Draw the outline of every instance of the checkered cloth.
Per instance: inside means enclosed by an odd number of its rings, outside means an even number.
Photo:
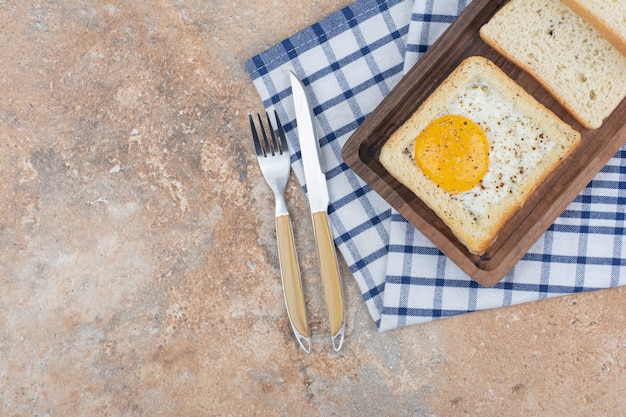
[[[626,150],[619,151],[606,166],[501,282],[491,288],[482,287],[464,273],[352,172],[341,158],[341,148],[357,127],[391,90],[406,72],[467,5],[468,1],[458,0],[360,0],[250,59],[246,66],[266,108],[277,112],[285,127],[293,151],[292,167],[306,191],[295,127],[295,117],[288,73],[292,69],[305,84],[320,130],[321,159],[326,172],[331,201],[329,212],[335,242],[358,284],[370,313],[381,331],[469,312],[533,301],[559,295],[617,286],[626,283],[626,248],[624,241],[626,190]]]

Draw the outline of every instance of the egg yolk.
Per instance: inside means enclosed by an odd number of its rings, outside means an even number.
[[[474,121],[459,115],[446,115],[431,122],[417,137],[415,142],[414,155],[417,164],[428,177],[446,191],[456,193],[467,191],[479,184],[488,169],[489,161],[489,144],[483,130]]]

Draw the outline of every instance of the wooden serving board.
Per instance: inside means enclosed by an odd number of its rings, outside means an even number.
[[[584,129],[536,80],[489,47],[479,36],[479,29],[508,1],[474,0],[354,133],[345,145],[342,152],[344,160],[355,172],[467,274],[483,286],[492,286],[504,277],[626,141],[626,99],[597,130]],[[531,195],[525,204],[509,220],[483,256],[473,255],[460,243],[441,219],[416,196],[388,173],[379,161],[380,149],[392,133],[414,113],[421,104],[464,59],[473,55],[484,56],[492,61],[540,102],[581,133],[581,143],[571,156],[564,160]]]

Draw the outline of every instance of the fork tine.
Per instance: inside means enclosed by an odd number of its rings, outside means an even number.
[[[272,147],[270,146],[263,122],[261,118],[260,114],[257,113],[257,115],[259,122],[261,132],[263,139],[263,144],[264,148],[266,151],[266,156],[269,156],[270,152],[273,156],[274,155],[274,151]],[[270,129],[271,131],[271,127],[270,125]]]
[[[282,154],[282,149],[280,148],[278,143],[276,137],[270,118],[269,113],[266,112],[266,116],[271,136],[271,145],[273,154],[277,153]]]
[[[249,118],[255,149],[257,156],[266,156],[266,154],[263,148],[256,129],[252,115],[253,114],[249,114]]]
[[[289,149],[284,129],[280,121],[277,113],[275,109],[274,111],[274,116],[276,121],[277,127],[277,132],[280,139],[281,153],[283,152],[287,152]]]

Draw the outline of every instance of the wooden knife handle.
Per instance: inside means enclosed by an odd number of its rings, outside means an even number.
[[[305,302],[300,272],[295,245],[290,217],[289,215],[282,215],[275,218],[276,225],[280,268],[284,294],[288,315],[297,340],[303,349],[309,354],[311,347]]]
[[[331,337],[335,351],[339,351],[343,342],[344,332],[345,326],[343,293],[334,243],[331,235],[327,216],[327,212],[317,212],[312,214],[315,237],[319,260],[321,277],[331,333]]]

